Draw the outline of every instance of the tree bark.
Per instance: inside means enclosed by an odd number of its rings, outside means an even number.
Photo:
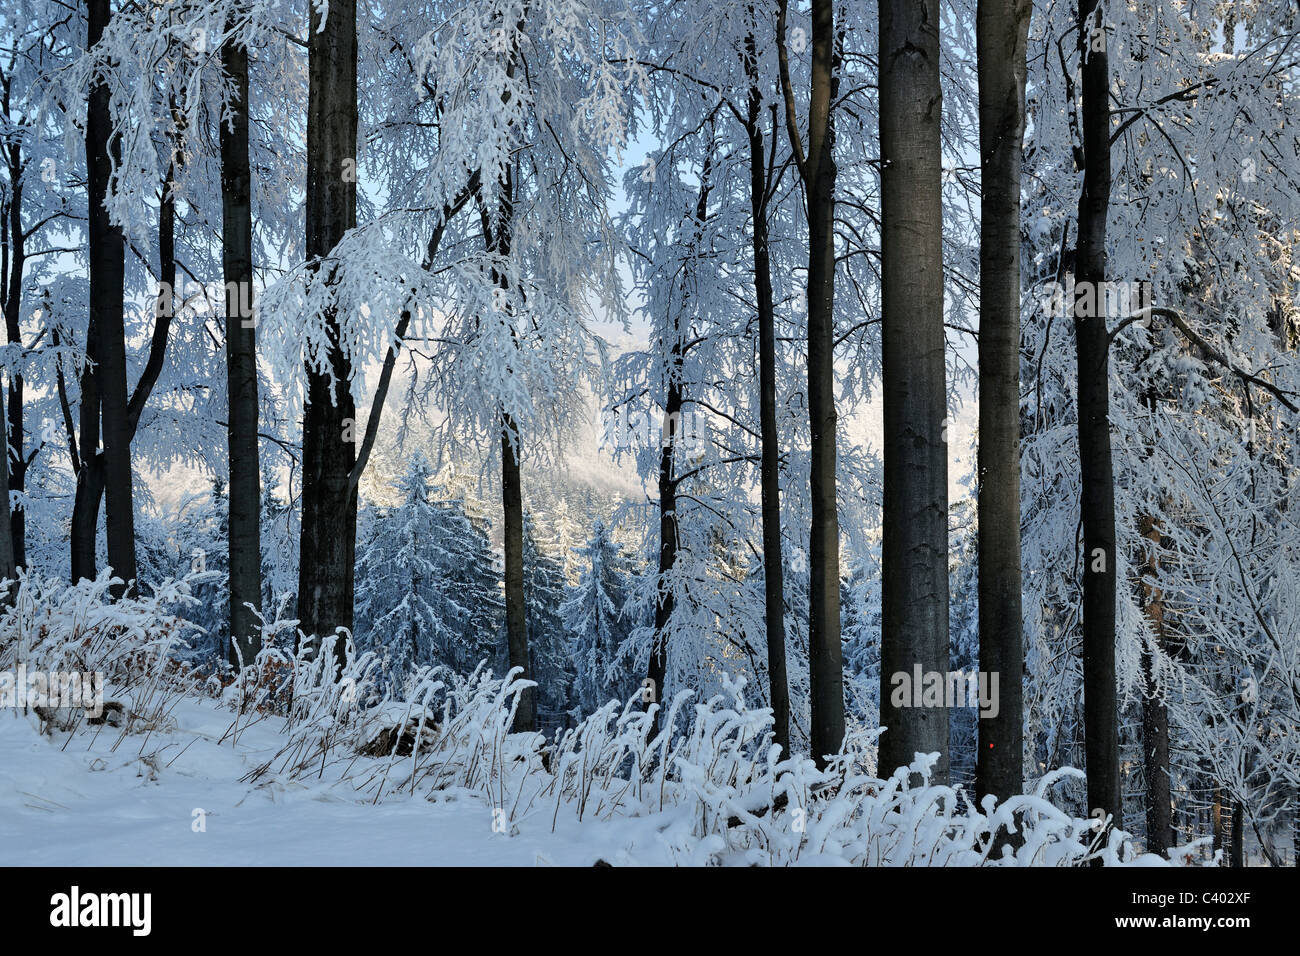
[[[1231,842],[1231,868],[1241,868],[1245,866],[1244,840],[1245,835],[1244,828],[1245,823],[1243,803],[1234,800],[1231,818],[1232,835]]]
[[[881,725],[888,728],[880,739],[878,765],[883,775],[912,762],[916,753],[939,753],[932,780],[941,784],[948,779],[948,713],[945,706],[895,706],[891,689],[894,675],[914,676],[914,668],[946,676],[949,667],[948,630],[946,387],[942,242],[939,39],[939,12],[936,0],[880,0],[880,130],[882,165],[882,260],[884,451],[883,586],[881,669]]]
[[[228,523],[230,656],[232,665],[250,664],[261,649],[261,632],[254,609],[261,609],[260,501],[261,497],[258,434],[259,411],[253,300],[251,177],[249,157],[249,77],[247,49],[228,41],[221,50],[223,68],[233,84],[229,122],[222,122],[220,132],[223,214],[223,266],[226,289],[225,331],[228,399],[227,438],[229,461],[229,519]],[[236,26],[236,12],[228,15],[227,29]]]
[[[659,703],[662,707],[655,715],[654,729],[659,729],[666,680],[670,622],[675,608],[675,595],[670,579],[676,564],[680,545],[677,506],[677,490],[680,479],[676,472],[676,452],[680,439],[678,429],[685,400],[683,375],[685,330],[681,324],[689,293],[684,291],[681,309],[673,314],[668,353],[664,407],[666,427],[662,435],[658,479],[660,526],[660,544],[653,640],[648,668],[649,696],[642,695],[646,704]],[[712,187],[712,154],[705,157],[700,177],[700,190],[696,204],[691,255],[698,251],[708,209],[708,200]]]
[[[837,169],[834,159],[834,105],[838,96],[839,38],[836,34],[833,0],[813,0],[811,5],[812,57],[806,152],[799,131],[786,42],[787,0],[778,0],[777,15],[778,67],[788,136],[804,188],[809,229],[807,311],[807,362],[810,435],[809,654],[812,756],[820,768],[841,748],[844,735],[844,705],[840,621],[839,539],[836,488],[837,419],[834,394],[834,209]]]
[[[17,582],[13,543],[14,539],[11,515],[9,504],[9,477],[8,456],[0,453],[0,582],[9,581],[10,585],[0,599],[0,606],[12,605],[16,596]],[[4,408],[0,407],[0,421],[4,420]],[[3,392],[0,392],[0,406],[4,403]]]
[[[524,589],[523,542],[523,511],[520,466],[521,436],[513,419],[508,414],[503,416],[501,438],[504,572],[504,583],[509,664],[523,669],[521,679],[532,679],[533,671],[529,654],[526,595]],[[536,688],[528,688],[521,694],[513,725],[514,733],[536,730]]]
[[[836,466],[837,418],[834,389],[834,212],[837,169],[833,155],[834,137],[833,110],[838,88],[838,59],[833,0],[813,0],[811,31],[812,74],[808,121],[807,192],[809,228],[808,302],[808,399],[811,439],[810,450],[811,516],[809,546],[810,597],[809,636],[812,756],[820,768],[842,745],[845,725],[840,610],[839,543]]]
[[[87,415],[102,417],[102,484],[106,499],[106,529],[109,566],[123,583],[112,588],[118,598],[133,589],[136,573],[132,477],[128,413],[124,318],[124,238],[121,229],[112,223],[106,204],[112,166],[120,162],[120,141],[113,135],[109,88],[100,80],[90,89],[86,133],[88,201],[89,316],[87,350],[97,365],[83,377],[82,456],[97,456],[98,424],[87,430]],[[109,0],[88,0],[88,50],[98,42],[111,19]],[[92,510],[82,507],[80,569],[84,576],[88,543],[90,575],[94,575],[94,551],[96,505]],[[90,395],[84,390],[87,378],[94,379]],[[77,574],[78,555],[74,552],[74,578]],[[85,493],[96,490],[87,484]]]
[[[649,696],[642,694],[645,704],[660,703],[661,709],[656,715],[655,728],[658,729],[663,705],[662,696],[667,673],[668,629],[675,607],[675,596],[670,577],[675,566],[679,549],[675,465],[675,443],[669,440],[661,446],[658,477],[660,530],[660,542],[653,642],[648,666]],[[668,369],[668,384],[665,397],[665,417],[670,422],[679,421],[683,403],[681,338],[679,321],[675,316],[673,326],[674,341],[670,346]]]
[[[5,280],[4,316],[8,343],[18,345],[22,343],[21,322],[22,287],[26,258],[26,240],[22,219],[22,207],[24,192],[23,174],[27,165],[22,158],[20,137],[15,136],[8,145],[7,158],[10,186],[10,195],[6,210],[6,248],[9,268]],[[7,416],[9,489],[18,492],[24,491],[27,466],[24,449],[24,380],[22,374],[11,374],[9,378]],[[26,568],[25,537],[25,511],[20,508],[10,514],[13,560],[16,568]],[[10,84],[6,82],[3,89],[3,115],[11,120],[10,110]]]
[[[750,155],[750,193],[756,300],[759,336],[760,418],[761,461],[760,466],[761,506],[765,599],[765,623],[768,657],[768,677],[775,740],[787,756],[790,752],[789,726],[790,708],[786,661],[779,464],[780,450],[776,416],[775,312],[773,298],[768,228],[768,183],[760,112],[763,98],[759,86],[758,57],[753,33],[746,35],[744,63],[748,85],[746,124]]]
[[[1020,520],[1019,375],[1020,315],[1020,195],[1025,119],[1026,48],[1031,0],[980,0],[977,12],[977,43],[982,181],[980,260],[978,500],[978,558],[979,654],[981,670],[999,674],[998,715],[980,719],[976,781],[977,801],[990,794],[1001,800],[1020,793],[1023,786],[1023,649]]]
[[[1083,188],[1079,199],[1074,318],[1077,352],[1079,454],[1082,485],[1081,513],[1084,543],[1083,604],[1083,642],[1085,753],[1089,805],[1111,815],[1115,826],[1123,825],[1118,758],[1118,714],[1115,662],[1116,585],[1114,484],[1109,419],[1109,337],[1102,305],[1107,266],[1106,234],[1111,176],[1109,149],[1109,70],[1104,44],[1096,41],[1093,31],[1098,0],[1080,0],[1078,11],[1079,45],[1082,61]]]
[[[1164,856],[1175,844],[1173,826],[1168,712],[1164,699],[1155,691],[1154,654],[1144,647],[1141,662],[1146,689],[1142,704],[1144,771],[1147,799],[1146,809],[1147,851]],[[1159,569],[1159,548],[1162,536],[1153,516],[1144,516],[1140,522],[1140,531],[1151,543],[1146,561],[1147,579],[1142,583],[1144,610],[1159,646],[1164,646],[1164,617],[1163,594],[1154,582]]]
[[[338,316],[332,313],[325,318],[330,341],[328,359],[334,378],[333,387],[326,373],[307,365],[307,403],[304,411],[302,517],[298,603],[299,627],[308,640],[309,653],[319,640],[333,638],[339,628],[353,630],[354,578],[357,495],[349,477],[355,461],[356,412],[350,389],[353,369],[340,343]],[[356,0],[332,0],[323,23],[320,9],[312,5],[309,24],[309,83],[306,208],[306,253],[317,269],[316,282],[332,282],[332,267],[324,260],[355,222],[356,198],[357,76]],[[343,664],[345,649],[341,640],[334,646],[338,662]]]

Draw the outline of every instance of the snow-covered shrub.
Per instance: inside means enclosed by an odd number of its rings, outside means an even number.
[[[102,675],[104,699],[121,702],[124,720],[123,733],[166,726],[173,703],[181,694],[198,694],[199,677],[173,654],[196,631],[196,626],[174,614],[174,609],[196,603],[192,588],[208,579],[203,573],[159,581],[150,594],[113,600],[109,588],[122,582],[105,569],[96,579],[70,584],[64,579],[20,571],[13,601],[0,612],[0,670],[15,671],[22,664],[28,673]]]
[[[1097,860],[1107,865],[1160,865],[1170,861],[1139,853],[1129,834],[1065,812],[1052,801],[1055,786],[1082,774],[1067,768],[1041,778],[1032,792],[998,803],[988,797],[979,806],[963,789],[929,782],[936,755],[918,755],[915,762],[882,780],[873,770],[877,730],[855,730],[823,769],[803,754],[785,755],[773,744],[771,710],[747,706],[743,681],[723,681],[727,691],[690,706],[691,691],[678,692],[655,733],[656,706],[643,710],[637,695],[622,705],[613,700],[549,744],[541,733],[511,733],[520,693],[532,683],[519,678],[518,668],[497,679],[482,665],[466,678],[441,667],[421,668],[407,684],[403,701],[388,698],[366,708],[354,688],[367,680],[374,663],[364,655],[337,676],[333,665],[298,661],[290,745],[250,777],[272,773],[323,775],[327,767],[340,766],[337,782],[376,802],[385,796],[469,790],[486,799],[510,832],[525,820],[557,821],[561,813],[599,820],[636,816],[656,818],[658,838],[680,864],[833,864],[867,866],[1078,866]],[[398,727],[409,733],[409,745],[370,757],[376,727]],[[1172,861],[1187,864],[1201,847],[1184,847]]]
[[[341,628],[339,635],[310,643],[300,640],[299,647],[310,647],[310,651],[298,653],[266,645],[251,666],[243,669],[227,699],[241,713],[252,707],[276,704],[282,699],[287,672],[291,694],[287,708],[286,743],[272,758],[249,773],[246,779],[253,779],[278,766],[278,772],[293,777],[312,772],[320,775],[340,755],[335,749],[340,740],[352,742],[361,723],[362,707],[373,701],[379,661],[373,653],[357,654],[350,635]],[[339,641],[343,641],[342,661],[336,650]]]

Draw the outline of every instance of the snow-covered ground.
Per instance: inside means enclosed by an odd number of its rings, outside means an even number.
[[[417,797],[389,795],[377,806],[347,785],[316,780],[262,785],[238,782],[250,769],[270,758],[283,743],[283,719],[271,718],[240,732],[238,743],[220,742],[234,716],[214,702],[186,699],[175,710],[176,728],[161,737],[128,736],[113,750],[119,732],[109,727],[96,737],[87,734],[42,736],[37,717],[12,708],[0,712],[0,865],[389,865],[590,866],[599,858],[618,866],[672,863],[667,848],[657,839],[660,822],[651,817],[579,821],[560,813],[553,832],[549,806],[512,821],[514,833],[493,832],[494,812],[477,793],[459,790]]]
[[[771,711],[750,699],[743,680],[727,679],[707,700],[682,690],[660,703],[611,700],[555,739],[511,730],[527,681],[480,667],[467,676],[444,667],[419,666],[393,697],[376,689],[377,658],[351,650],[339,671],[331,643],[297,654],[276,645],[282,621],[263,625],[263,652],[228,683],[191,669],[172,654],[187,626],[165,609],[191,599],[191,577],[167,583],[154,595],[108,600],[110,577],[103,573],[94,581],[22,578],[0,648],[0,688],[31,685],[43,698],[0,692],[0,806],[0,865],[595,865],[802,865],[915,866],[1134,864],[1168,863],[1143,853],[1129,835],[1068,812],[1061,787],[1077,787],[1082,773],[1066,768],[1048,773],[1026,793],[995,805],[929,778],[938,754],[923,755],[882,779],[875,773],[876,728],[854,726],[824,766],[773,745]],[[67,675],[90,675],[96,675],[91,696],[68,692]],[[1011,827],[1023,837],[1013,855],[994,835]],[[1178,851],[1176,863],[1202,855],[1199,841]]]

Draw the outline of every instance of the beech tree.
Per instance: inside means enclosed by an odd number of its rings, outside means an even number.
[[[925,674],[948,673],[947,419],[941,193],[939,18],[934,1],[880,3],[880,132],[882,161],[881,246],[883,338],[882,357],[885,427],[882,574],[881,724],[887,728],[880,742],[879,765],[891,768],[910,764],[916,753],[940,753],[934,779],[947,780],[948,721],[946,708],[926,706],[897,706],[882,684],[894,674],[911,674],[917,664]]]
[[[261,609],[261,542],[258,381],[253,310],[252,195],[249,150],[249,84],[248,51],[236,34],[240,12],[233,7],[227,15],[226,37],[221,47],[221,64],[232,86],[228,120],[220,119],[223,272],[225,280],[225,337],[228,399],[227,434],[229,469],[229,522],[230,626],[232,657],[251,662],[260,648],[261,632],[254,612]]]
[[[1021,680],[1024,667],[1020,531],[1020,449],[1021,171],[1025,117],[1026,48],[1031,8],[1030,0],[980,0],[977,13],[981,162],[978,499],[978,547],[980,669],[1001,674],[998,716],[979,721],[977,800],[990,793],[1002,798],[1019,794],[1023,784],[1023,714]]]

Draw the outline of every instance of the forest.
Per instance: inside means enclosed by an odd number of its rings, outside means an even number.
[[[407,859],[409,825],[434,827],[420,863],[693,864],[1300,866],[1300,1],[1260,0],[6,0],[0,15],[0,416],[0,767],[0,846],[39,816],[70,858],[104,863],[331,862],[317,836],[375,827],[354,863]],[[147,817],[160,833],[155,850],[127,850],[108,836]]]

